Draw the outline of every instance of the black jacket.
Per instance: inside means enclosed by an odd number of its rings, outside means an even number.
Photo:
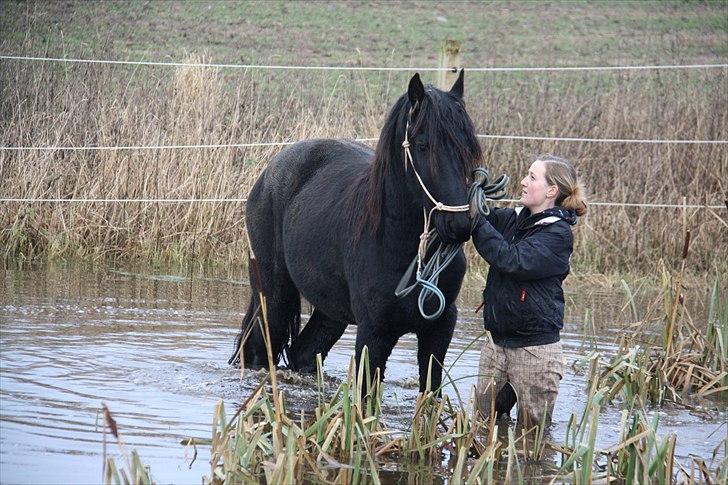
[[[578,217],[571,211],[558,206],[533,215],[525,207],[521,210],[495,208],[487,218],[480,218],[473,232],[473,242],[478,252],[490,265],[485,289],[483,293],[484,303],[483,311],[485,328],[491,332],[494,343],[503,347],[520,347],[549,344],[560,340],[559,331],[563,327],[564,299],[561,284],[569,272],[569,264],[573,246],[571,226],[576,223]]]

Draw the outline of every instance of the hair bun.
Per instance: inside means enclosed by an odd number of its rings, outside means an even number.
[[[566,197],[562,203],[562,207],[572,210],[579,216],[586,214],[587,210],[587,203],[583,194],[583,187],[577,183],[573,188],[570,194]]]
[[[556,204],[573,211],[579,216],[584,215],[587,211],[587,206],[584,187],[579,181],[576,171],[572,164],[568,160],[551,155],[545,154],[537,156],[537,160],[544,162],[546,166],[545,178],[549,185],[556,185],[560,194],[556,201]]]

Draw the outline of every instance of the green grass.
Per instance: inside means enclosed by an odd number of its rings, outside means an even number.
[[[627,62],[631,63],[717,60],[728,56],[728,8],[725,2],[702,4],[679,2],[592,2],[508,3],[460,2],[436,5],[426,2],[387,4],[300,2],[108,2],[21,3],[2,1],[2,52],[18,54],[41,51],[50,45],[52,55],[92,55],[101,53],[117,58],[181,59],[190,53],[208,53],[215,62],[346,64],[382,65],[395,52],[396,64],[435,65],[440,44],[446,37],[462,41],[465,65],[517,64],[536,65],[547,63],[570,65]],[[22,45],[26,34],[30,42]]]

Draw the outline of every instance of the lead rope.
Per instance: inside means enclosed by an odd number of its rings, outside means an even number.
[[[402,277],[395,290],[395,296],[401,299],[413,291],[418,285],[422,287],[418,296],[418,307],[421,315],[427,320],[434,320],[440,317],[445,309],[445,297],[437,285],[440,273],[449,265],[461,249],[464,244],[445,244],[441,242],[428,261],[423,263],[428,252],[438,239],[435,229],[429,230],[433,211],[458,212],[470,211],[474,226],[477,219],[475,215],[487,216],[490,211],[486,201],[502,199],[505,195],[504,189],[510,179],[505,175],[501,175],[493,184],[488,184],[488,171],[482,168],[476,168],[473,172],[474,181],[469,190],[469,205],[450,206],[437,201],[428,190],[417,171],[412,158],[408,138],[409,120],[406,127],[404,140],[402,144],[404,150],[405,170],[411,166],[421,187],[433,204],[429,212],[423,207],[424,229],[421,235],[417,254]],[[432,314],[426,313],[424,306],[427,300],[434,296],[438,299],[438,309]],[[415,277],[414,283],[408,286],[414,271]]]

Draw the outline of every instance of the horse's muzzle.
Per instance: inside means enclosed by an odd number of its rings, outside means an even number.
[[[471,221],[467,212],[452,213],[446,212],[437,214],[435,218],[435,228],[440,239],[447,244],[456,244],[465,242],[471,237]]]

